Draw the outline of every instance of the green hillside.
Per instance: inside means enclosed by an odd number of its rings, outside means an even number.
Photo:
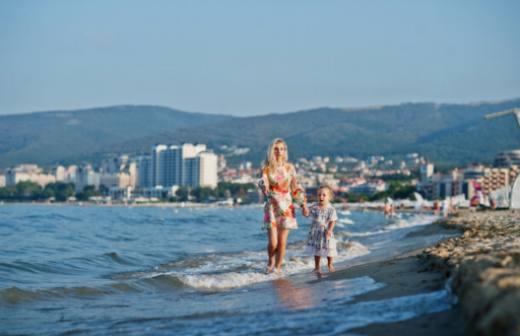
[[[0,168],[23,162],[35,162],[41,164],[76,162],[84,159],[96,157],[101,153],[106,152],[111,146],[134,139],[145,137],[151,134],[160,134],[164,132],[170,132],[183,127],[192,127],[232,119],[226,116],[184,112],[168,108],[156,106],[117,106],[70,111],[62,111],[44,112],[19,115],[0,116]]]
[[[482,119],[485,114],[520,106],[520,98],[496,103],[459,104],[408,103],[399,105],[352,109],[330,108],[321,108],[289,113],[250,117],[240,117],[184,112],[164,107],[152,106],[120,106],[73,111],[59,111],[0,117],[0,168],[23,162],[32,162],[43,164],[78,162],[85,160],[96,160],[104,156],[120,153],[146,153],[154,143],[202,142],[213,148],[223,145],[248,146],[252,151],[240,158],[259,162],[263,157],[267,145],[274,137],[282,137],[288,141],[292,157],[319,155],[352,155],[360,158],[374,154],[389,155],[418,152],[441,164],[453,165],[479,161],[490,162],[498,151],[520,147],[520,131],[512,115],[489,121]]]

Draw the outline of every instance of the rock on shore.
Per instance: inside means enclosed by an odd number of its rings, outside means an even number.
[[[439,269],[448,276],[452,276],[452,287],[460,301],[461,308],[468,324],[468,330],[470,334],[483,335],[520,335],[520,212],[506,211],[494,212],[464,212],[455,217],[444,222],[444,226],[461,230],[463,234],[458,237],[448,239],[439,243],[435,246],[427,249],[421,254],[421,258],[425,259],[430,268]]]

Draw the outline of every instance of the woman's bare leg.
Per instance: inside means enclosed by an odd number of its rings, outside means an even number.
[[[275,265],[275,255],[277,250],[278,242],[278,236],[277,229],[273,227],[273,228],[267,230],[268,238],[268,243],[267,247],[268,259],[267,272],[270,273]]]
[[[283,263],[283,260],[285,256],[286,247],[287,239],[289,233],[289,229],[279,229],[278,232],[278,245],[276,253],[276,258],[275,267],[277,272],[281,271],[281,267]]]

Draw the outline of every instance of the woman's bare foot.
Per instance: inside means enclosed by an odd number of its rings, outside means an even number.
[[[272,273],[274,269],[274,259],[273,262],[269,263],[266,269],[266,272],[264,273],[268,274]]]

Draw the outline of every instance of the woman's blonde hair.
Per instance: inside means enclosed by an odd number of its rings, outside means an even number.
[[[329,197],[329,198],[331,201],[334,197],[334,193],[331,187],[327,185],[320,185],[317,190],[318,193],[319,191],[319,190],[323,189],[327,190]]]
[[[283,139],[279,138],[275,138],[271,143],[268,148],[266,155],[266,158],[264,163],[264,167],[269,167],[269,168],[274,170],[276,161],[274,153],[274,148],[277,144],[282,143],[285,148],[284,155],[284,162],[288,162],[288,148],[286,143]]]

